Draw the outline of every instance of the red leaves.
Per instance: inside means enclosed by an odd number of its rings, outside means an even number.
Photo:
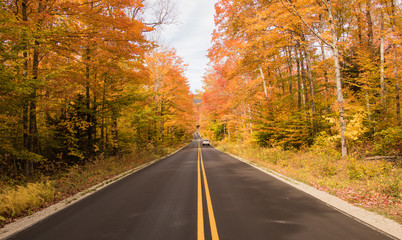
[[[358,206],[364,207],[370,209],[381,209],[391,215],[397,218],[401,218],[401,214],[402,204],[400,198],[395,197],[379,192],[380,188],[372,189],[370,190],[364,187],[360,188],[349,187],[340,189],[332,189],[325,186],[321,186],[317,184],[311,184],[316,188],[322,191],[330,193],[340,198],[341,199]]]

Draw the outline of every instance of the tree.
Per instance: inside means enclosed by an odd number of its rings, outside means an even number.
[[[7,156],[6,160],[0,162],[0,167],[17,177],[23,171],[27,178],[32,176],[44,166],[67,166],[73,164],[82,164],[99,153],[114,154],[121,150],[124,143],[120,129],[130,131],[119,125],[124,123],[127,109],[136,104],[143,103],[150,100],[150,92],[144,93],[143,88],[150,84],[149,71],[145,62],[145,56],[156,44],[147,39],[147,33],[155,30],[157,27],[172,21],[174,7],[170,1],[162,0],[150,7],[150,2],[132,0],[70,1],[24,0],[20,1],[9,0],[1,3],[0,20],[0,59],[1,63],[0,70],[0,107],[1,137],[0,158]],[[182,100],[178,99],[171,100],[171,105]],[[187,133],[179,123],[183,135]]]
[[[147,65],[149,69],[152,82],[152,86],[150,86],[150,90],[153,96],[150,103],[156,115],[154,118],[154,124],[157,126],[156,141],[162,144],[166,144],[172,141],[176,141],[187,135],[191,135],[195,128],[195,116],[193,99],[194,97],[190,92],[188,82],[184,74],[186,67],[181,58],[177,56],[175,50],[171,49],[160,49],[149,54],[146,59]]]
[[[242,121],[236,125],[252,125],[252,138],[262,145],[279,145],[285,148],[312,144],[320,133],[324,132],[333,139],[339,139],[342,156],[346,156],[348,151],[346,140],[352,145],[364,142],[370,144],[369,140],[375,138],[377,131],[393,128],[397,121],[387,122],[383,119],[398,119],[399,88],[396,80],[394,91],[389,88],[390,65],[394,71],[392,79],[397,79],[396,57],[387,57],[394,45],[389,44],[396,38],[390,32],[397,22],[386,19],[394,19],[392,9],[399,11],[400,6],[393,8],[393,1],[336,1],[322,0],[314,2],[301,0],[295,1],[286,0],[270,1],[221,0],[216,4],[215,29],[212,38],[213,44],[208,55],[211,60],[211,66],[205,76],[202,108],[203,119],[201,129],[226,133],[228,123],[238,118]],[[396,111],[389,111],[390,95],[395,95]],[[231,138],[241,132],[233,128],[230,134]],[[220,99],[224,99],[221,106],[214,106]],[[334,120],[334,112],[338,112],[338,120]],[[350,126],[346,132],[346,121],[350,121]],[[387,59],[394,59],[392,65]],[[333,108],[336,101],[337,110]],[[329,81],[330,77],[336,81]],[[344,96],[347,100],[347,109]]]
[[[314,35],[326,45],[329,46],[332,51],[334,62],[335,77],[337,90],[337,99],[339,111],[339,118],[341,139],[342,147],[342,155],[343,157],[347,155],[347,149],[346,138],[345,134],[346,128],[344,112],[344,99],[342,89],[341,73],[340,58],[338,44],[338,39],[336,21],[334,17],[332,2],[331,0],[321,0],[322,7],[324,11],[327,15],[327,19],[331,35],[331,40],[333,41],[328,41],[322,37],[316,30],[312,28],[300,14],[291,0],[287,0],[289,7],[302,21]]]

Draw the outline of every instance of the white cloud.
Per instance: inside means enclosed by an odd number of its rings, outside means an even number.
[[[202,88],[202,77],[207,64],[209,60],[206,56],[208,50],[210,46],[211,38],[211,34],[214,28],[214,22],[213,18],[214,14],[214,5],[217,0],[176,0],[176,4],[179,13],[178,18],[178,24],[165,27],[161,32],[161,36],[167,46],[176,48],[178,55],[183,58],[184,62],[189,65],[186,75],[189,80],[191,90],[194,91]]]

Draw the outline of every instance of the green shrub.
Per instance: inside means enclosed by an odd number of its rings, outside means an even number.
[[[331,164],[325,164],[321,169],[321,174],[324,176],[332,176],[336,175],[337,171],[337,167],[335,165]]]
[[[377,154],[381,154],[382,155],[384,154],[401,155],[402,151],[402,127],[398,126],[396,127],[392,127],[379,132],[375,134],[375,142],[374,146],[376,155]]]
[[[356,179],[354,180],[363,179],[365,175],[364,167],[363,169],[362,165],[358,163],[355,159],[351,159],[348,165],[347,166],[347,174],[350,179]]]
[[[333,156],[339,158],[340,156],[340,152],[337,148],[336,146],[339,141],[341,140],[336,137],[332,137],[330,136],[325,132],[324,131],[319,133],[315,139],[314,143],[311,147],[310,149],[315,153],[317,153],[323,156],[327,156],[328,155]]]
[[[397,179],[388,179],[384,181],[381,182],[381,191],[388,196],[398,198],[402,197],[401,196],[401,179],[399,178],[395,178]]]

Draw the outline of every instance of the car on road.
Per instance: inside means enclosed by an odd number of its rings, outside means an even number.
[[[208,139],[204,139],[202,142],[202,145],[210,145],[210,141]]]

